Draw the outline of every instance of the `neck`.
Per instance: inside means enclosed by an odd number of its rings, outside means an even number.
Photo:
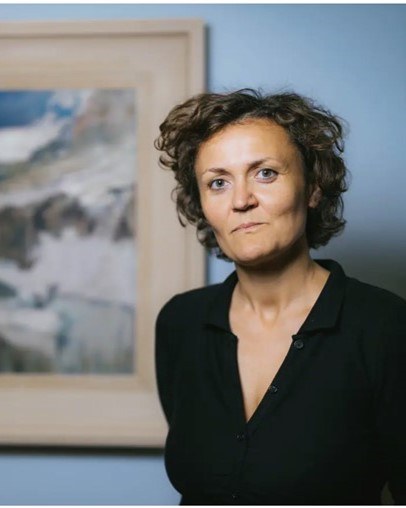
[[[288,255],[259,266],[251,267],[236,265],[236,269],[238,276],[238,283],[236,287],[234,296],[244,308],[249,308],[257,314],[266,318],[276,316],[281,311],[297,306],[303,307],[306,302],[314,302],[317,298],[328,277],[329,272],[320,266],[312,260],[305,241],[305,245],[297,245]]]

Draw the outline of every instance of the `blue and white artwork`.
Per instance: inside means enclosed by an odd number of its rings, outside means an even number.
[[[0,91],[0,374],[129,374],[134,372],[135,355],[134,338],[136,267],[136,238],[135,223],[136,201],[136,120],[135,91],[128,89],[81,89],[77,90]]]

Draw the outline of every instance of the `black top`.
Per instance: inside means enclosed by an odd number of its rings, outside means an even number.
[[[182,495],[181,504],[380,504],[380,493],[387,480],[396,504],[406,504],[406,302],[392,293],[346,277],[340,265],[332,261],[317,261],[331,272],[325,286],[309,315],[292,341],[288,354],[251,419],[246,424],[237,361],[237,338],[230,330],[229,311],[232,293],[237,281],[235,271],[222,283],[175,296],[162,309],[157,319],[156,352],[157,378],[160,398],[169,426],[165,457],[167,473],[173,485]]]

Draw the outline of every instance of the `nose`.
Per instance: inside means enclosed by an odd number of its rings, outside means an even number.
[[[232,199],[232,204],[233,210],[238,212],[242,211],[246,211],[253,208],[258,204],[256,198],[249,185],[245,180],[240,182],[235,182],[234,185]]]

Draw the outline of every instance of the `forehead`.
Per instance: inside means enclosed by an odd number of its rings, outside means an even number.
[[[286,129],[267,119],[248,119],[240,123],[230,124],[201,144],[197,154],[196,163],[196,169],[204,170],[203,166],[212,165],[218,166],[250,163],[255,158],[272,158],[278,160],[281,164],[299,156],[299,152],[292,142]]]

